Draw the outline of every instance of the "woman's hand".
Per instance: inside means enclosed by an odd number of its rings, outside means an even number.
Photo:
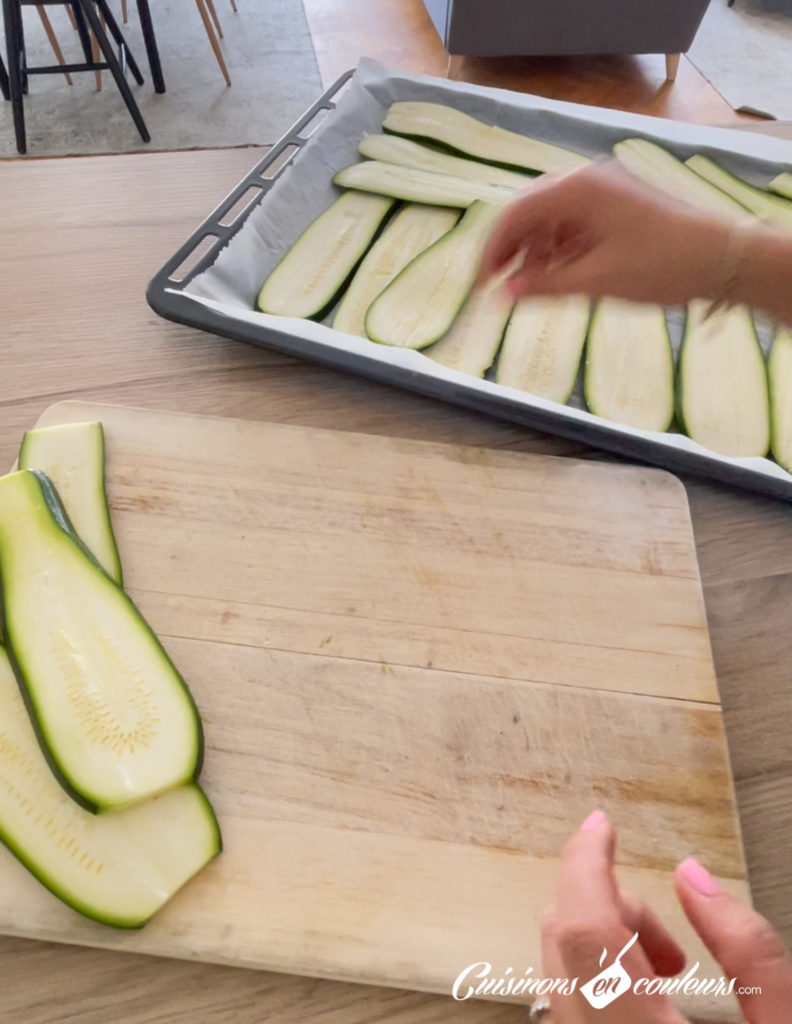
[[[614,874],[615,831],[602,812],[595,812],[564,848],[556,904],[545,916],[542,927],[544,977],[587,979],[596,973],[603,947],[608,949],[609,965],[637,931],[639,940],[625,954],[621,962],[631,979],[670,977],[682,971],[685,959],[682,950],[649,909],[630,900],[619,891]],[[788,1024],[792,1005],[792,965],[782,940],[765,919],[727,894],[696,860],[687,860],[676,869],[676,893],[689,920],[722,969],[727,980],[737,978],[736,989],[761,989],[761,994],[737,994],[747,1024]],[[569,996],[551,995],[551,1024],[687,1024],[668,997],[635,993],[631,988],[606,1008],[593,1008],[579,990]]]
[[[504,286],[513,302],[524,296],[570,294],[613,297],[672,305],[694,298],[717,298],[719,272],[730,242],[730,223],[700,212],[644,185],[615,162],[597,163],[559,177],[545,176],[509,204],[493,230],[483,258],[478,280],[482,284],[512,267]]]

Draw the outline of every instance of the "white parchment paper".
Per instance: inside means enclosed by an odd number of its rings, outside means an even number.
[[[356,146],[364,133],[379,133],[388,106],[397,100],[419,99],[451,104],[481,119],[594,157],[608,154],[616,141],[639,134],[657,141],[683,159],[697,152],[708,154],[726,168],[761,186],[781,170],[792,165],[792,142],[751,132],[697,125],[569,103],[390,70],[373,61],[364,59],[335,107],[210,267],[191,281],[182,294],[233,319],[258,326],[264,345],[269,331],[285,332],[305,341],[448,382],[456,393],[460,389],[500,396],[528,408],[551,410],[583,424],[603,423],[584,409],[580,382],[566,407],[443,367],[422,353],[383,346],[332,330],[332,313],[325,324],[263,314],[252,309],[262,282],[301,233],[342,192],[331,183],[335,173],[360,159]],[[649,439],[662,446],[704,455],[713,461],[737,466],[790,482],[792,477],[770,459],[731,459],[712,453],[680,433],[652,433],[608,423],[610,429],[624,435]],[[668,315],[674,349],[679,347],[684,316],[681,310],[670,310]],[[758,320],[761,345],[767,352],[772,338],[768,323]]]

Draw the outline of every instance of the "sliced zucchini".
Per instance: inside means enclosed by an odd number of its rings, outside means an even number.
[[[792,205],[786,200],[771,194],[746,182],[727,171],[708,158],[697,154],[689,159],[684,164],[698,175],[736,200],[765,222],[786,230],[792,230]]]
[[[792,200],[792,173],[788,172],[783,172],[772,180],[768,186],[771,191],[787,199]]]
[[[792,329],[786,328],[780,330],[775,339],[769,361],[769,375],[772,428],[772,453],[778,463],[789,472],[792,472]]]
[[[505,386],[513,387],[552,401],[565,403],[572,392],[576,379],[590,314],[590,300],[579,296],[561,298],[523,299],[515,308],[507,328],[496,372],[496,382]]]
[[[456,157],[405,138],[394,135],[381,134],[377,135],[365,135],[359,146],[360,154],[370,159],[401,166],[410,167],[507,188],[522,189],[534,180],[530,175],[512,171],[474,160]]]
[[[383,129],[388,133],[429,140],[469,157],[493,164],[538,172],[556,172],[570,170],[590,162],[588,158],[570,150],[483,122],[459,110],[445,105],[416,101],[399,101],[391,105],[383,123]]]
[[[471,293],[449,331],[426,352],[429,357],[447,367],[479,378],[483,377],[495,360],[512,308],[495,289],[478,289]]]
[[[741,219],[748,215],[745,207],[719,189],[710,184],[662,147],[645,139],[634,138],[615,144],[614,153],[618,160],[635,176],[651,186],[695,207],[733,219]]]
[[[202,791],[194,784],[178,788],[135,806],[112,814],[94,815],[76,805],[55,780],[37,742],[5,651],[0,646],[0,840],[35,877],[63,902],[91,919],[120,928],[139,928],[221,850],[221,838],[214,812]]]
[[[348,191],[313,221],[283,257],[264,283],[257,297],[257,308],[264,313],[309,319],[321,319],[332,307],[374,239],[394,204],[394,199]]]
[[[479,202],[473,204],[456,227],[409,263],[406,267],[379,296],[368,310],[365,325],[368,336],[379,343],[406,348],[422,349],[439,340],[451,327],[472,288],[481,255],[489,232],[500,211],[499,207]]]
[[[659,306],[604,299],[598,303],[592,316],[587,343],[584,387],[586,403],[591,412],[608,420],[642,430],[664,432],[672,423],[674,412],[674,377],[673,354],[664,310]]]
[[[353,165],[337,173],[333,179],[335,184],[342,187],[389,196],[410,202],[464,209],[479,200],[492,203],[505,203],[514,197],[514,190],[420,169],[404,167],[379,161],[367,160]]]
[[[47,478],[37,470],[22,470],[0,478],[0,592],[8,652],[43,749],[63,787],[89,810],[126,805],[195,779],[199,773],[202,750],[202,726],[187,686],[131,600],[93,560],[72,530],[59,499]]]
[[[459,219],[459,210],[411,204],[397,213],[363,260],[343,298],[335,316],[333,328],[350,334],[365,337],[365,319],[368,309],[374,300],[407,265],[413,259],[452,229]]]
[[[703,319],[709,305],[705,302],[690,303],[680,359],[679,376],[679,407],[685,431],[689,436],[711,450],[730,457],[765,456],[770,442],[770,423],[767,375],[764,360],[750,312],[745,306],[714,313],[709,319]]]
[[[20,449],[18,460],[18,469],[39,469],[49,477],[62,501],[76,533],[105,571],[120,585],[122,581],[122,569],[111,522],[105,487],[105,444],[102,423],[65,424],[35,429],[25,433]]]

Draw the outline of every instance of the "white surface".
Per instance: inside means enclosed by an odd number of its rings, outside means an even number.
[[[398,99],[423,99],[454,104],[481,119],[557,143],[594,157],[608,154],[614,142],[638,134],[653,138],[684,159],[696,152],[705,152],[731,170],[759,183],[766,183],[782,165],[792,164],[792,141],[725,128],[703,126],[569,103],[497,89],[392,71],[373,61],[364,59],[338,104],[285,172],[210,268],[191,282],[183,293],[233,319],[277,331],[452,384],[457,391],[462,384],[471,392],[495,395],[530,408],[559,411],[559,405],[486,380],[479,380],[446,368],[418,352],[390,348],[335,331],[326,324],[258,313],[252,308],[261,283],[308,224],[340,194],[330,179],[336,172],[359,159],[356,145],[365,132],[379,132],[387,106]],[[731,459],[716,455],[681,434],[644,432],[607,422],[610,429],[623,435],[650,439],[666,447],[708,456],[712,461],[744,467],[789,482],[792,477],[769,459]],[[579,384],[564,411],[569,420],[598,425],[605,422],[584,410]],[[683,315],[679,310],[669,312],[669,325],[675,350],[680,344]],[[760,325],[760,338],[766,352],[772,338],[766,325]]]

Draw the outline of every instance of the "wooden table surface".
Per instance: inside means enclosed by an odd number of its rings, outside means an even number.
[[[556,454],[586,454],[579,446],[338,373],[163,322],[148,309],[143,295],[148,278],[261,153],[243,149],[7,163],[0,167],[0,465],[11,466],[22,432],[53,402],[68,397]],[[699,482],[687,482],[756,906],[792,939],[792,876],[789,853],[792,824],[792,745],[788,739],[792,642],[787,613],[792,604],[792,508],[783,504]],[[34,1024],[75,1021],[85,1024],[205,1024],[320,1021],[324,1024],[421,1024],[524,1021],[524,1010],[499,1004],[452,1002],[445,998],[0,938],[3,973],[3,1019]]]

